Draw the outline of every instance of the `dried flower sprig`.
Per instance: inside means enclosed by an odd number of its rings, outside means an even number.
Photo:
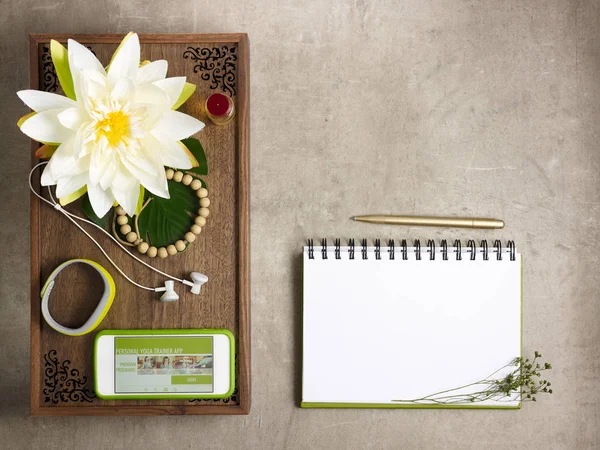
[[[550,363],[540,361],[542,355],[535,350],[533,359],[518,357],[507,364],[481,380],[451,389],[437,392],[420,398],[405,400],[391,400],[394,402],[414,404],[452,405],[484,402],[490,400],[498,402],[537,401],[537,396],[543,394],[552,394],[551,382],[542,378],[542,373],[553,368]]]

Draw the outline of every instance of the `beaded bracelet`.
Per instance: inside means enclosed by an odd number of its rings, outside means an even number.
[[[198,214],[193,224],[190,229],[185,235],[183,240],[179,240],[174,243],[167,246],[158,248],[147,243],[140,237],[139,230],[137,222],[139,215],[151,200],[150,198],[145,202],[135,219],[135,230],[134,231],[129,223],[129,218],[121,207],[118,207],[113,222],[113,233],[118,240],[124,244],[130,246],[135,246],[140,254],[145,254],[152,258],[156,257],[165,258],[170,255],[174,255],[185,250],[187,246],[195,241],[197,235],[201,233],[202,228],[206,223],[206,219],[209,215],[209,208],[210,202],[207,189],[202,187],[202,182],[198,179],[188,174],[170,169],[166,169],[166,178],[176,182],[180,182],[194,190],[199,200],[199,207]],[[116,225],[120,226],[119,231],[125,238],[126,242],[120,239],[116,231]]]

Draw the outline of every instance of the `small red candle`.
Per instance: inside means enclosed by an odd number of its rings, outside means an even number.
[[[228,123],[234,117],[234,105],[232,99],[226,95],[221,93],[212,93],[207,99],[205,105],[206,111],[208,116],[213,123],[220,125]]]

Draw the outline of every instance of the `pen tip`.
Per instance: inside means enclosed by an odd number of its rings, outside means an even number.
[[[354,220],[355,221],[356,220],[356,216],[352,216],[351,215],[350,220]]]

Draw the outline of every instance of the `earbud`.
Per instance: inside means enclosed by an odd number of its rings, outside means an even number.
[[[207,282],[209,278],[205,275],[201,273],[197,272],[192,272],[190,275],[191,280],[192,278],[193,285],[190,289],[192,293],[196,294],[200,294],[201,290],[201,286]]]
[[[165,288],[156,288],[156,291],[159,292],[164,291],[164,294],[160,298],[160,302],[173,302],[178,300],[179,298],[178,294],[174,290],[174,280],[165,281]]]
[[[200,294],[201,286],[208,281],[208,277],[201,273],[197,272],[193,272],[189,275],[192,281],[186,280],[181,280],[183,284],[187,285],[191,287],[190,291],[195,294]],[[163,302],[172,302],[177,300],[180,298],[174,290],[174,281],[169,280],[165,282],[165,287],[156,288],[155,291],[158,292],[165,292],[160,299]]]

